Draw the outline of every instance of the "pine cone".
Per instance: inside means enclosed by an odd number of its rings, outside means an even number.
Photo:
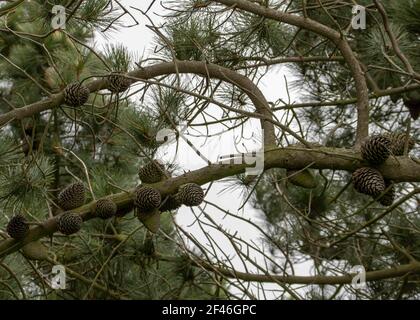
[[[109,90],[113,93],[118,93],[126,91],[130,86],[132,82],[131,79],[128,78],[120,74],[120,72],[112,72],[107,78],[108,90]]]
[[[105,220],[112,217],[116,214],[117,210],[117,205],[110,199],[101,199],[96,202],[96,207],[95,212],[98,217]]]
[[[194,183],[189,183],[185,184],[180,187],[176,197],[178,201],[187,206],[197,206],[201,204],[204,198],[204,192],[200,186]]]
[[[404,149],[407,135],[404,133],[390,133],[392,134],[387,134],[387,136],[391,141],[391,153],[396,156],[400,156],[404,154]],[[415,140],[411,137],[408,137],[408,152],[413,149],[415,144]]]
[[[73,213],[65,213],[58,217],[57,227],[58,231],[66,235],[70,235],[76,233],[81,229],[83,221],[82,218],[79,214]]]
[[[89,97],[90,92],[88,88],[84,85],[80,83],[76,82],[74,83],[68,84],[64,90],[64,100],[65,104],[66,104],[73,107],[77,107],[81,106],[86,103]]]
[[[9,222],[6,229],[7,233],[13,238],[19,240],[25,237],[29,230],[29,227],[27,223],[26,218],[22,215],[19,214],[12,217]]]
[[[392,185],[391,188],[379,199],[379,203],[385,206],[389,206],[393,204],[395,197],[395,189],[393,184],[392,183],[392,181],[385,181],[385,189],[386,189],[391,185]]]
[[[82,182],[75,182],[70,185],[60,192],[58,196],[58,204],[62,209],[67,210],[71,210],[81,206],[85,203],[85,190],[84,186]]]
[[[143,184],[144,183],[154,183],[162,181],[165,177],[165,169],[164,165],[157,160],[153,160],[144,166],[140,168],[138,173],[139,177]]]
[[[161,202],[161,196],[158,190],[155,189],[150,187],[144,186],[140,186],[136,189],[135,194],[134,205],[136,206],[141,213],[145,213],[150,212],[159,207],[159,206]]]
[[[389,157],[391,149],[391,140],[384,135],[374,135],[376,136],[369,137],[364,141],[361,147],[361,152],[363,159],[367,161],[372,164],[380,164],[384,162]]]
[[[404,102],[405,105],[408,109],[411,116],[413,120],[417,120],[419,118],[420,114],[420,100],[409,99],[405,99]]]
[[[360,168],[353,172],[352,177],[354,187],[358,192],[376,197],[380,194],[385,190],[385,183],[384,179],[379,171],[375,169],[367,167],[362,167],[364,168]]]
[[[161,212],[177,210],[182,204],[178,199],[177,197],[171,195],[167,197],[165,202],[161,205],[160,210]]]
[[[390,97],[390,99],[393,103],[397,103],[401,98],[402,97],[401,94],[392,94],[388,97]]]

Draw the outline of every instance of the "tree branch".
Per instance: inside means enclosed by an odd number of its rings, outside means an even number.
[[[323,169],[329,169],[353,171],[357,168],[368,165],[361,159],[360,154],[351,150],[327,148],[323,147],[321,148],[307,149],[287,148],[266,150],[264,156],[264,169],[277,168],[296,169],[300,169],[312,164],[310,168]],[[238,174],[243,173],[247,167],[251,167],[255,164],[214,164],[184,174],[152,185],[155,188],[164,196],[175,193],[180,186],[186,183],[194,182],[201,185],[227,177]],[[398,157],[394,158],[390,158],[383,164],[378,167],[384,177],[395,182],[404,181],[420,182],[420,164],[406,157]],[[56,216],[47,220],[42,224],[31,229],[26,237],[20,241],[9,239],[0,242],[0,258],[18,250],[24,245],[31,242],[52,234],[57,231],[57,218],[60,216]],[[133,203],[133,195],[134,189],[130,193],[124,192],[108,196],[114,201],[119,209],[130,207]],[[97,202],[93,201],[92,202],[71,211],[81,214],[85,221],[94,218],[91,212]]]
[[[272,112],[264,96],[257,86],[248,78],[230,69],[213,64],[208,64],[204,62],[192,61],[176,61],[158,64],[138,69],[127,74],[134,82],[151,79],[159,76],[173,74],[196,74],[205,77],[215,78],[232,84],[239,87],[243,92],[249,96],[255,107],[257,112],[272,120]],[[11,121],[31,116],[35,114],[58,106],[63,103],[63,91],[45,100],[34,103],[11,111],[0,116],[0,126],[4,125]],[[264,137],[265,145],[276,146],[275,140],[274,125],[270,122],[266,120],[261,120],[261,124],[264,131]],[[103,79],[88,82],[87,86],[92,93],[107,88],[107,81]]]
[[[200,260],[200,262],[193,260],[190,261],[197,267],[201,267],[209,271],[217,273],[229,278],[233,278],[250,282],[271,283],[302,284],[331,285],[348,284],[352,283],[352,279],[357,274],[351,274],[340,276],[301,276],[287,275],[285,276],[273,274],[254,274],[246,272],[242,272],[235,270],[222,267],[218,267],[205,261]],[[414,262],[387,269],[366,272],[366,282],[400,277],[410,273],[416,274],[420,272],[420,263],[416,261]],[[165,256],[155,252],[154,257],[160,260],[169,262],[176,261],[176,257]]]
[[[359,62],[346,39],[342,34],[314,20],[296,15],[294,15],[255,4],[249,1],[239,0],[215,0],[215,2],[236,8],[264,17],[299,27],[311,31],[324,37],[332,41],[340,51],[351,71],[355,82],[357,98],[357,108],[358,112],[357,119],[356,146],[359,146],[362,141],[369,133],[368,127],[369,125],[369,113],[368,106],[369,102],[368,95],[368,89],[364,73]]]

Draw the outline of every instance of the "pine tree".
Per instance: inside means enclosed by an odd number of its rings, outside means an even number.
[[[124,30],[120,18],[131,11],[106,0],[55,1],[66,7],[66,27],[62,30],[51,30],[52,4],[37,0],[23,3],[0,12],[0,203],[0,257],[7,268],[0,268],[0,277],[5,285],[0,298],[11,299],[192,299],[242,298],[311,299],[417,299],[419,295],[419,195],[418,127],[420,63],[420,0],[357,1],[366,8],[366,29],[352,28],[352,3],[319,0],[279,1],[215,0],[164,1],[164,21],[150,28],[156,37],[142,57],[122,45],[107,45],[102,49],[94,45],[99,31]],[[47,274],[55,264],[64,264],[70,277],[65,291],[50,289],[34,271]],[[264,165],[262,174],[246,175],[249,142],[263,141]],[[230,163],[214,163],[218,150],[203,151],[199,147],[210,146],[213,138],[223,147],[223,137],[234,136],[235,146]],[[350,269],[357,264],[366,268],[366,288],[362,291],[351,287]],[[201,169],[180,166],[176,153],[201,158]],[[295,277],[295,267],[303,261],[312,264],[316,275]],[[262,90],[267,85],[277,93],[287,85],[287,96],[271,101]],[[185,228],[177,223],[177,211],[186,209],[192,222]],[[250,235],[224,225],[224,218],[234,221],[234,227],[245,224]],[[205,237],[204,243],[187,228],[196,227]],[[282,79],[275,71],[282,65],[287,79]],[[226,203],[216,202],[225,195],[231,196]],[[240,202],[237,212],[229,208],[235,202]],[[149,217],[159,228],[149,228]],[[162,166],[149,166],[162,159]],[[260,284],[268,282],[279,290]],[[215,186],[224,188],[216,195]]]
[[[163,118],[161,112],[154,110],[139,111],[140,106],[133,100],[125,99],[124,93],[114,89],[101,94],[85,92],[89,77],[96,76],[113,80],[112,85],[126,81],[124,76],[118,79],[106,78],[111,74],[123,74],[132,69],[136,61],[134,55],[121,45],[108,45],[101,53],[89,50],[89,43],[95,39],[94,32],[102,27],[109,26],[118,15],[118,11],[109,12],[110,4],[105,0],[88,0],[77,7],[75,2],[65,9],[69,12],[77,8],[73,17],[67,21],[65,30],[51,30],[52,5],[42,1],[24,2],[7,20],[7,27],[18,32],[40,35],[52,32],[49,36],[31,41],[26,37],[5,31],[6,19],[2,16],[0,38],[2,97],[0,108],[2,113],[45,98],[64,89],[68,93],[60,108],[25,119],[13,121],[2,131],[0,147],[1,151],[0,193],[2,202],[1,229],[6,230],[7,221],[16,213],[21,213],[31,222],[42,221],[56,215],[58,230],[66,236],[54,236],[51,242],[46,238],[41,241],[53,257],[39,262],[38,271],[49,274],[54,263],[68,266],[70,273],[66,291],[59,294],[41,282],[22,255],[9,255],[4,262],[22,279],[26,299],[40,295],[44,299],[117,299],[208,298],[210,294],[196,288],[177,274],[174,262],[157,262],[154,250],[146,250],[150,242],[161,255],[170,255],[174,259],[183,259],[183,254],[176,249],[176,245],[158,234],[150,238],[149,234],[134,217],[132,208],[125,209],[124,215],[105,220],[82,223],[79,213],[66,213],[94,200],[134,187],[138,183],[137,170],[157,150],[155,135]],[[0,297],[5,299],[22,297],[17,283],[11,279],[7,281],[10,291],[1,291]],[[169,235],[174,235],[174,228],[168,214],[162,218],[161,228]],[[195,282],[198,286],[210,278],[200,275]],[[96,275],[99,286],[90,286],[90,282]],[[86,176],[82,162],[89,170],[89,182]],[[85,188],[80,195],[79,185]],[[68,1],[61,1],[61,5],[67,5]],[[203,284],[210,290],[212,285]],[[162,101],[156,96],[156,103]],[[119,127],[125,128],[127,135]],[[3,280],[3,268],[0,274]]]

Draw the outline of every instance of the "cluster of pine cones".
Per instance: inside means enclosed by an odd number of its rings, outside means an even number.
[[[64,99],[64,103],[74,108],[79,107],[85,104],[88,100],[90,94],[90,90],[87,86],[80,82],[73,82],[66,86],[63,91]],[[117,72],[112,72],[106,79],[108,90],[115,94],[120,93],[125,91],[129,88],[132,83],[132,80],[124,76],[123,73]]]
[[[58,194],[57,201],[58,205],[64,210],[67,211],[72,210],[83,205],[85,202],[85,188],[83,182],[76,182],[71,184],[64,189]],[[76,233],[81,229],[83,221],[82,217],[79,214],[70,212],[65,212],[58,217],[57,226],[58,231],[66,235],[70,235]]]
[[[386,161],[390,155],[399,156],[404,155],[404,151],[406,147],[408,152],[415,146],[415,140],[403,133],[390,133],[392,134],[375,135],[367,138],[363,143],[361,147],[361,154],[363,159],[374,167],[362,167],[353,172],[352,177],[354,188],[359,192],[376,198],[383,194],[379,199],[379,203],[385,206],[391,206],[395,197],[395,189],[392,181],[385,180],[380,171],[373,166],[379,165]]]
[[[183,204],[187,206],[197,206],[202,203],[204,196],[204,191],[200,186],[194,183],[188,183],[181,186],[176,194],[170,195],[163,199],[159,191],[149,186],[140,185],[136,190],[134,204],[140,214],[146,214],[158,209],[162,212],[176,210]],[[163,164],[156,160],[154,160],[139,169],[138,175],[142,183],[148,184],[160,182],[170,175]]]
[[[166,197],[162,203],[160,192],[150,187],[141,186],[136,189],[134,203],[140,215],[149,213],[158,208],[162,211],[176,210],[183,204],[191,206],[199,205],[203,201],[204,193],[200,186],[190,183],[182,186],[177,194]],[[57,200],[59,207],[65,211],[57,217],[57,230],[66,235],[70,235],[76,233],[81,229],[83,222],[81,215],[69,211],[79,207],[85,204],[85,188],[83,182],[75,182],[68,186],[59,193]],[[80,82],[76,82],[68,84],[63,91],[64,99],[64,103],[75,108],[84,105],[88,100],[90,93],[89,87]],[[143,183],[155,183],[163,180],[166,176],[163,165],[156,161],[154,161],[139,169],[139,176]],[[19,240],[24,238],[27,234],[29,230],[29,224],[23,215],[19,214],[11,218],[7,226],[7,233],[13,238]],[[112,93],[117,94],[126,91],[132,83],[132,80],[126,77],[121,72],[112,72],[106,79],[108,88]],[[107,198],[96,201],[94,209],[94,215],[102,219],[109,219],[117,214],[117,206],[113,200]],[[131,207],[124,211],[131,211]]]
[[[74,209],[85,204],[85,188],[83,182],[75,182],[68,186],[59,193],[57,201],[59,206],[66,211]],[[57,226],[58,231],[66,235],[69,235],[77,232],[81,229],[83,221],[82,217],[78,213],[66,212],[58,217]],[[117,205],[111,198],[104,198],[96,201],[93,211],[95,216],[104,220],[111,218],[117,214]]]
[[[76,233],[82,228],[83,220],[80,214],[68,212],[85,204],[85,188],[83,182],[76,182],[69,185],[58,194],[57,203],[65,212],[58,216],[57,217],[57,230],[63,234],[68,235]],[[29,229],[28,223],[23,215],[17,214],[9,222],[7,229],[8,234],[13,238],[19,240],[25,237]],[[117,205],[112,200],[105,198],[106,199],[101,199],[96,202],[95,211],[96,216],[103,219],[108,219],[115,215],[117,210]]]
[[[58,196],[57,203],[63,210],[68,211],[83,205],[85,202],[85,188],[82,182],[76,182],[71,184],[61,191]],[[80,230],[82,226],[83,220],[79,214],[70,212],[65,212],[57,217],[57,230],[66,235],[74,234]],[[29,225],[25,217],[21,214],[17,214],[11,218],[7,226],[7,233],[13,238],[17,240],[23,239],[27,234],[29,230]]]
[[[136,216],[146,227],[150,231],[154,233],[159,229],[160,219],[160,212],[177,210],[183,204],[189,206],[198,206],[204,199],[204,191],[200,186],[194,183],[187,183],[179,187],[176,194],[164,196],[156,189],[146,184],[150,184],[160,182],[171,176],[162,163],[156,160],[153,160],[140,168],[138,174],[142,184],[137,187],[134,194],[134,204]]]
[[[197,206],[202,203],[204,196],[204,191],[200,186],[194,183],[188,183],[181,186],[176,194],[167,196],[163,198],[158,190],[143,184],[136,188],[134,196],[134,205],[138,219],[144,222],[144,219],[156,212],[170,211],[178,209],[183,204],[189,206]],[[57,230],[63,234],[68,235],[76,233],[82,228],[83,220],[80,214],[69,211],[79,207],[85,204],[85,185],[81,182],[74,182],[66,187],[58,194],[57,203],[65,212],[57,216]],[[160,162],[154,160],[139,169],[139,176],[142,182],[146,184],[159,182],[165,179],[168,175],[168,173]],[[7,226],[7,233],[13,238],[19,240],[23,239],[27,234],[29,230],[29,225],[26,219],[23,215],[18,214],[11,218]],[[96,217],[103,219],[109,219],[117,214],[117,205],[109,197],[97,200],[93,211]]]

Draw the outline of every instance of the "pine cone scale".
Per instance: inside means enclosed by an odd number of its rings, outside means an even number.
[[[70,185],[60,192],[57,198],[58,204],[62,209],[67,210],[71,210],[81,206],[85,203],[85,188],[82,182],[77,182]]]
[[[64,96],[64,100],[65,104],[66,104],[73,107],[79,107],[86,103],[88,99],[90,94],[90,90],[84,85],[80,83],[77,82],[69,84],[63,91]]]
[[[57,227],[58,231],[66,235],[70,235],[78,232],[81,228],[83,223],[83,219],[82,218],[79,214],[73,213],[65,213],[58,217]]]
[[[161,202],[161,196],[158,190],[155,189],[147,186],[140,186],[135,190],[135,195],[134,204],[139,211],[145,213],[151,212],[155,209],[158,208]]]
[[[360,168],[353,172],[352,178],[354,187],[358,192],[372,196],[376,197],[382,193],[385,189],[385,183],[384,179],[379,171],[375,169],[367,167],[362,167],[364,168]]]
[[[197,206],[201,204],[204,199],[204,192],[200,186],[194,183],[188,183],[180,187],[178,192],[175,196],[179,202],[187,206]]]
[[[13,216],[9,222],[6,228],[7,233],[13,238],[17,240],[23,239],[29,231],[29,227],[27,223],[26,219],[23,215],[19,214],[14,216]]]
[[[391,152],[391,140],[387,136],[381,135],[378,135],[367,138],[362,144],[361,149],[362,158],[370,163],[375,165],[383,163],[389,156]]]
[[[144,183],[156,183],[162,181],[165,177],[165,166],[157,160],[153,160],[144,166],[139,169],[138,174],[139,177],[143,184]]]
[[[112,217],[116,214],[117,210],[117,206],[112,200],[108,199],[101,199],[96,202],[95,214],[100,218],[103,219],[108,219]]]

